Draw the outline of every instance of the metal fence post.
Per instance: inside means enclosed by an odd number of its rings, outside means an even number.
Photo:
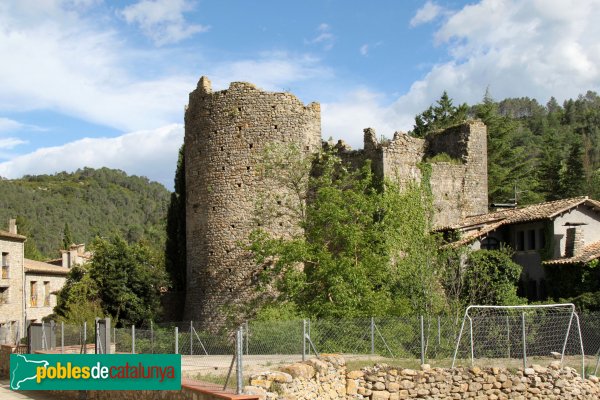
[[[522,312],[522,327],[523,355],[523,368],[525,369],[527,364],[526,345],[526,339],[525,314],[526,313]]]
[[[178,327],[176,326],[174,330],[175,334],[175,354],[179,354],[179,344],[178,335],[179,335],[178,331]]]
[[[437,320],[438,324],[438,346],[442,345],[441,344],[441,318],[438,314]]]
[[[420,321],[421,341],[421,364],[425,364],[425,353],[424,324],[424,320],[422,314],[420,317]]]
[[[154,354],[154,340],[153,327],[153,323],[154,322],[150,321],[151,340],[151,353]]]
[[[249,325],[247,319],[245,322],[245,335],[246,341],[245,339],[246,355],[250,354],[249,353]]]
[[[306,357],[306,321],[307,320],[303,319],[303,325],[302,344],[302,361],[305,361]]]
[[[236,347],[237,360],[236,364],[237,382],[237,387],[236,394],[242,394],[243,390],[243,366],[242,361],[243,343],[242,345],[243,339],[243,328],[239,326],[237,334]]]
[[[374,355],[375,353],[375,324],[374,317],[371,317],[370,323],[371,343],[371,355]]]
[[[64,353],[64,322],[61,322],[61,353]]]
[[[193,355],[193,321],[190,321],[190,355]]]
[[[131,349],[132,354],[135,354],[135,325],[132,325],[131,331],[132,333],[132,351]]]
[[[508,354],[508,358],[511,358],[511,351],[510,332],[510,323],[509,316],[506,316],[507,332],[507,344]]]
[[[87,322],[84,321],[83,328],[83,354],[87,354]]]

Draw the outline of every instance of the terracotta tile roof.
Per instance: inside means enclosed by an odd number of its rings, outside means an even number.
[[[4,238],[21,240],[24,241],[26,240],[26,237],[22,235],[16,234],[6,231],[0,230],[0,237]]]
[[[51,264],[44,262],[27,259],[24,259],[25,272],[40,273],[45,274],[64,275],[68,275],[69,269],[64,267]]]
[[[585,263],[591,261],[595,259],[600,258],[600,240],[584,247],[578,255],[572,257],[568,257],[551,260],[544,261],[543,264],[548,265],[572,264]]]
[[[458,224],[451,226],[436,229],[436,231],[458,230],[463,232],[461,239],[449,245],[455,247],[467,244],[504,225],[525,222],[548,219],[552,219],[567,211],[582,205],[593,208],[600,213],[600,202],[589,198],[585,196],[540,203],[526,206],[520,208],[508,209],[464,218]]]
[[[600,212],[600,202],[589,198],[586,196],[559,200],[541,203],[525,206],[521,208],[507,209],[479,215],[467,217],[454,226],[447,227],[444,229],[459,229],[478,225],[487,224],[498,221],[503,221],[503,224],[540,220],[547,219],[551,219],[571,209],[583,204],[593,208]]]

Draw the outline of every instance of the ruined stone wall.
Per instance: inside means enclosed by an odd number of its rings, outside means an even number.
[[[371,159],[374,172],[403,186],[413,181],[419,182],[422,178],[420,163],[429,161],[431,165],[430,185],[432,190],[434,210],[434,226],[439,227],[457,223],[461,218],[471,215],[487,213],[487,135],[486,126],[480,121],[471,121],[430,135],[424,139],[417,138],[401,133],[395,133],[393,138],[389,143],[381,144],[377,142],[374,131],[366,128],[364,139],[364,150],[345,155],[344,158],[350,160],[355,164],[365,159]],[[444,153],[453,161],[439,161],[434,157]]]
[[[432,163],[431,186],[433,192],[435,217],[433,222],[437,226],[448,226],[456,223],[462,218],[473,215],[486,214],[488,210],[487,149],[487,129],[484,123],[480,121],[472,121],[455,127],[447,129],[442,133],[431,135],[427,138],[426,157],[430,158],[441,153],[445,153],[452,158],[458,160],[461,164],[454,164],[446,162]]]
[[[212,92],[209,81],[203,77],[190,95],[185,117],[185,167],[187,198],[186,210],[187,228],[187,288],[185,318],[209,323],[212,319],[222,320],[228,306],[245,304],[253,294],[253,278],[256,271],[253,262],[240,244],[246,242],[251,231],[257,226],[254,220],[256,201],[263,193],[282,189],[271,186],[261,178],[257,169],[268,143],[293,143],[307,154],[313,154],[321,145],[320,120],[320,106],[316,102],[306,106],[292,94],[263,92],[249,83],[233,82],[227,90]],[[294,223],[288,220],[270,221],[266,229],[275,234],[285,234]]]

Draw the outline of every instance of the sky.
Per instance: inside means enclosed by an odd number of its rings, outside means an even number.
[[[477,104],[488,90],[494,99],[529,96],[544,104],[553,96],[560,102],[600,87],[600,0],[483,0],[479,1],[355,0],[252,1],[240,0],[150,0],[128,1],[88,0],[0,0],[0,176],[9,178],[104,166],[148,177],[172,189],[178,150],[183,141],[183,115],[188,96],[203,74],[211,80],[214,90],[226,89],[231,81],[249,81],[268,91],[290,91],[306,103],[321,102],[323,138],[343,139],[354,148],[362,148],[362,129],[372,127],[382,136],[412,129],[415,115],[427,108],[446,90],[455,103]]]

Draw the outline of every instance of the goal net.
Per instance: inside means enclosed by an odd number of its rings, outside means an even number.
[[[584,372],[585,360],[579,320],[573,304],[553,304],[549,305],[500,306],[470,306],[466,309],[456,344],[452,365],[461,360],[466,361],[470,360],[471,365],[479,364],[487,366],[493,365],[511,367],[522,365],[527,368],[531,363],[541,364],[560,359],[563,364],[567,358],[571,365],[574,361],[581,366]]]

